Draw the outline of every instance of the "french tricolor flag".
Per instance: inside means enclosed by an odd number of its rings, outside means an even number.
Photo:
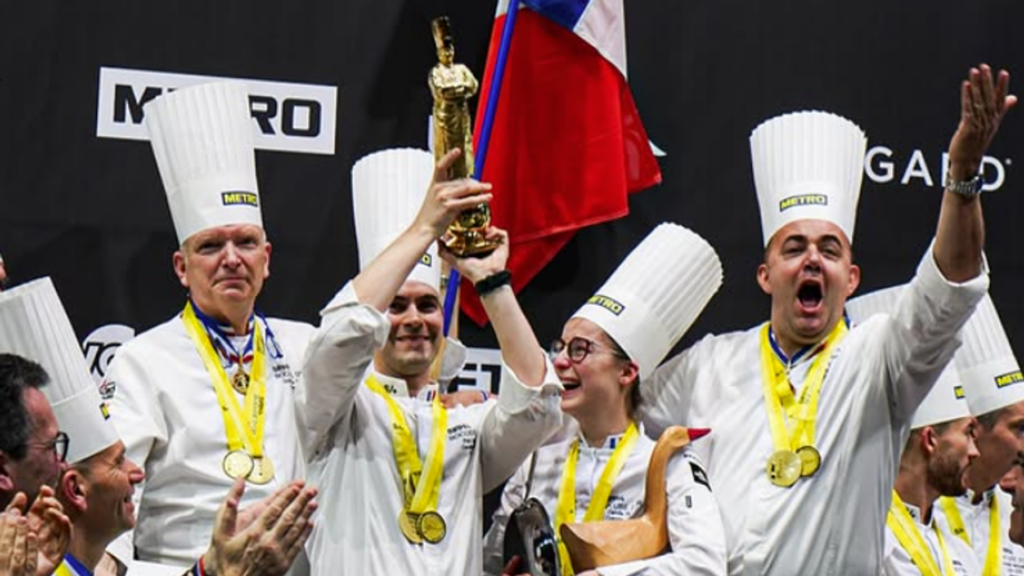
[[[509,0],[499,0],[476,118],[476,150],[486,147],[483,170],[475,176],[494,185],[492,207],[493,224],[509,231],[512,244],[509,269],[513,274],[513,286],[517,292],[547,264],[579,228],[621,217],[628,213],[627,195],[661,182],[661,174],[626,81],[626,50],[623,0],[525,0],[519,4],[488,141],[479,142],[506,21],[509,17]],[[481,324],[486,318],[473,290],[463,290],[462,311]]]

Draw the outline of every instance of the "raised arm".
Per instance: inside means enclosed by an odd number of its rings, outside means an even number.
[[[478,295],[487,314],[497,338],[504,362],[526,386],[535,387],[542,383],[546,370],[545,355],[511,287],[510,276],[506,276],[504,282]],[[499,247],[485,258],[456,258],[442,244],[439,249],[442,257],[474,285],[486,279],[496,280],[507,273],[505,269],[509,254],[508,233],[493,226],[486,233],[487,240],[498,240]]]
[[[487,240],[499,240],[499,248],[485,258],[456,258],[442,246],[439,254],[474,284],[484,281],[485,286],[478,293],[499,342],[503,365],[499,398],[496,406],[489,410],[481,424],[480,442],[484,492],[493,489],[510,476],[527,457],[561,425],[561,411],[559,406],[561,386],[548,359],[523,312],[504,272],[508,257],[508,237],[505,231],[492,227],[486,233]]]
[[[434,177],[415,221],[352,281],[360,303],[369,305],[382,312],[386,311],[405,280],[430,245],[444,234],[447,228],[462,211],[491,200],[490,185],[470,179],[447,180],[448,169],[461,154],[460,149],[454,149],[439,161],[435,169]]]
[[[1017,102],[1016,96],[1008,94],[1010,74],[1003,69],[995,79],[990,67],[983,63],[979,68],[971,68],[968,79],[961,84],[961,119],[949,147],[949,178],[955,182],[966,182],[978,175],[982,160],[1005,115]],[[977,277],[981,272],[983,247],[985,238],[983,217],[979,195],[958,195],[947,186],[944,191],[934,248],[935,262],[945,278],[953,282],[962,282]]]
[[[298,389],[297,402],[304,429],[303,439],[308,458],[315,458],[330,430],[351,415],[363,374],[373,358],[374,351],[385,344],[390,325],[385,314],[404,282],[432,242],[441,236],[447,227],[462,210],[490,200],[489,186],[470,179],[447,181],[447,170],[461,152],[454,149],[437,164],[433,178],[415,221],[333,298],[321,312],[321,323],[308,345],[303,372],[303,383]]]

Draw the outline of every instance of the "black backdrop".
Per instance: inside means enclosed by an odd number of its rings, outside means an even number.
[[[146,142],[97,137],[100,69],[118,68],[337,87],[334,154],[311,154],[260,150],[257,157],[265,224],[274,245],[271,276],[259,304],[270,315],[315,321],[316,311],[357,269],[349,186],[349,168],[360,156],[384,147],[425,145],[430,99],[424,77],[435,61],[428,19],[441,13],[453,17],[459,58],[481,76],[495,7],[488,1],[404,0],[160,2],[34,0],[0,5],[0,247],[14,282],[51,274],[81,338],[104,324],[123,323],[142,331],[178,311],[184,298],[170,267],[175,238],[151,150]],[[626,0],[629,80],[650,138],[668,155],[660,159],[665,183],[632,197],[629,217],[582,231],[520,296],[542,342],[558,334],[562,322],[656,223],[668,219],[695,229],[717,248],[726,269],[725,284],[683,344],[702,334],[746,327],[767,317],[769,304],[754,282],[761,238],[747,145],[747,134],[764,118],[795,109],[820,108],[846,115],[867,130],[871,151],[856,231],[856,256],[864,271],[861,292],[908,280],[933,231],[941,192],[942,155],[958,119],[958,84],[972,64],[985,61],[1021,74],[1016,87],[1024,92],[1024,50],[1015,39],[1024,16],[1024,4],[1010,1],[947,2],[866,0],[858,2]],[[1015,344],[1024,338],[1024,305],[1013,287],[1024,277],[1016,224],[1024,199],[1014,167],[1024,139],[1024,110],[1009,116],[984,171],[992,191],[985,199],[993,296]],[[475,346],[493,346],[491,333],[463,320],[462,339]]]

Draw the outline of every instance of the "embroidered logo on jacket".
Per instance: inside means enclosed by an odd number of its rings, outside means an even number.
[[[689,462],[693,478],[696,483],[704,485],[710,492],[711,488],[707,474],[703,468],[694,461]]]
[[[447,432],[448,442],[459,442],[461,439],[461,447],[465,450],[471,451],[476,448],[477,436],[476,430],[472,427],[466,424],[460,424],[449,428]]]

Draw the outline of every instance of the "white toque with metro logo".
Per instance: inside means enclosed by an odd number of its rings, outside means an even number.
[[[749,136],[756,192],[759,200],[764,246],[768,245],[772,237],[780,228],[793,221],[805,219],[819,219],[834,223],[853,241],[856,213],[864,170],[863,165],[867,141],[864,132],[854,123],[834,114],[817,111],[802,111],[775,117],[760,124]]]
[[[987,293],[962,329],[960,335],[962,344],[955,357],[963,382],[972,414],[976,417],[1024,401],[1024,379],[992,300]]]
[[[251,224],[263,227],[256,174],[251,115],[247,90],[244,84],[236,82],[217,82],[183,88],[157,98],[145,106],[145,119],[153,151],[162,180],[179,242],[204,229],[231,224]]]
[[[601,328],[639,365],[641,382],[649,376],[693,323],[721,285],[723,276],[722,265],[715,251],[703,238],[686,228],[672,223],[663,223],[657,227],[632,251],[605,283],[572,317],[588,319]]]
[[[433,178],[434,160],[430,153],[417,149],[389,149],[373,153],[362,158],[353,166],[352,175],[353,209],[358,247],[360,270],[364,269],[415,220]],[[420,281],[439,290],[440,285],[441,265],[438,255],[436,243],[432,243],[422,258],[409,275],[408,280]]]

